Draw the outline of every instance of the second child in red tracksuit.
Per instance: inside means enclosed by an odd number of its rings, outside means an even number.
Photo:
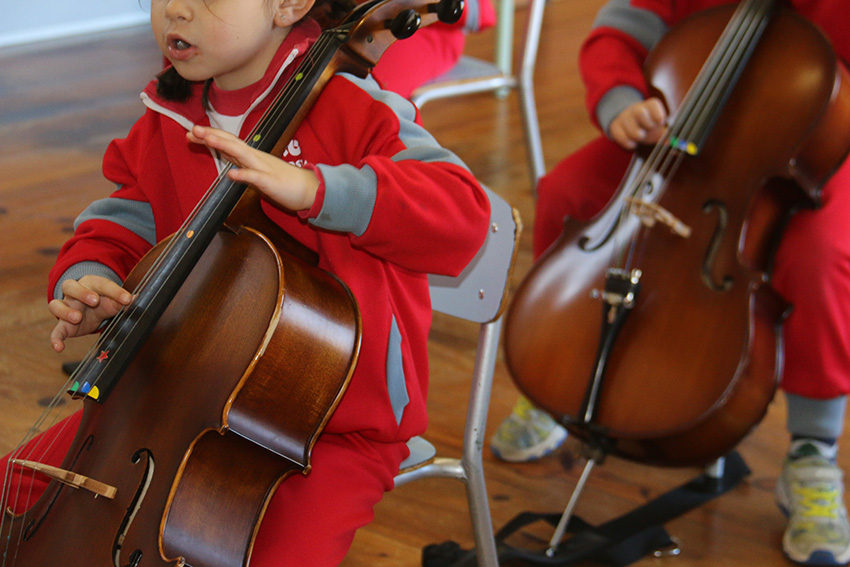
[[[842,434],[847,395],[850,390],[850,227],[850,161],[845,161],[822,189],[822,207],[797,213],[786,228],[777,254],[772,284],[794,307],[784,326],[785,365],[781,385],[788,403],[787,425],[793,439],[778,485],[777,500],[790,517],[782,549],[793,561],[809,564],[846,564],[850,559],[850,529],[843,499],[842,471],[835,465],[836,441]],[[534,251],[536,258],[560,235],[565,217],[586,220],[601,211],[617,189],[637,144],[657,142],[666,127],[667,114],[662,102],[650,97],[643,73],[643,62],[649,51],[671,26],[695,12],[730,2],[719,0],[612,0],[602,7],[580,53],[580,68],[587,91],[587,106],[591,117],[605,134],[568,156],[539,182],[534,231]],[[792,0],[789,7],[818,26],[830,41],[840,61],[850,61],[850,5],[844,0]]]

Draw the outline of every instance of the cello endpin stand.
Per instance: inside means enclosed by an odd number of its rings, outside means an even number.
[[[548,557],[554,557],[558,546],[563,538],[575,507],[591,472],[596,463],[595,457],[591,456],[587,460],[576,486],[561,517],[553,535],[545,552]]]
[[[600,463],[601,456],[598,451],[590,456],[545,554],[548,559],[558,559],[557,565],[573,565],[589,559],[614,565],[625,565],[647,555],[658,557],[675,556],[681,553],[679,542],[663,529],[664,524],[734,488],[750,471],[738,453],[733,452],[716,460],[706,467],[703,473],[677,488],[661,495],[631,511],[599,526],[589,525],[573,514],[573,509],[594,465]],[[570,536],[562,540],[567,530],[571,532]]]
[[[658,558],[681,555],[680,543],[666,531],[663,525],[734,488],[750,471],[738,453],[733,452],[711,465],[700,475],[683,484],[624,514],[599,525],[591,525],[574,513],[578,499],[593,468],[607,456],[604,451],[598,449],[587,457],[587,461],[565,511],[560,516],[556,513],[521,512],[495,533],[500,565],[519,560],[524,565],[544,567],[570,567],[590,563],[621,567],[649,556]],[[451,541],[440,544],[432,544],[423,549],[423,564],[432,567],[468,567],[476,562],[476,549],[464,550],[457,543]],[[541,521],[557,530],[547,549],[526,549],[509,544],[509,539],[525,527]]]

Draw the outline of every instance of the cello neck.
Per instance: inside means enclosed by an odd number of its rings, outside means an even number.
[[[102,334],[96,352],[83,361],[75,374],[71,394],[75,397],[87,396],[99,402],[104,401],[120,376],[140,349],[163,313],[249,186],[232,180],[226,175],[233,165],[227,164],[181,227],[170,240],[168,247],[133,291],[134,301],[108,325]],[[335,57],[347,40],[352,24],[344,23],[338,27],[324,31],[245,140],[249,146],[264,152],[280,155],[321,90],[339,66],[332,65]]]
[[[459,3],[445,0],[438,4],[420,0],[371,0],[359,6],[338,26],[324,30],[245,140],[250,147],[276,155],[281,154],[324,87],[334,74],[342,71],[365,77],[393,41],[441,18],[460,17]],[[88,397],[102,402],[148,337],[161,316],[248,188],[246,184],[232,181],[226,174],[233,165],[227,165],[182,226],[169,241],[168,246],[132,293],[135,300],[113,319],[101,335],[100,340],[75,372],[70,393],[75,397]]]
[[[715,122],[763,34],[778,5],[777,0],[746,0],[740,3],[683,101],[678,115],[670,129],[668,140],[670,146],[696,156],[702,148]]]

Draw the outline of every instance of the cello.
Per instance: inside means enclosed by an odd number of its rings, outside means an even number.
[[[309,473],[311,449],[343,395],[358,358],[361,324],[357,303],[343,282],[316,267],[316,256],[279,230],[262,212],[257,191],[228,179],[226,167],[180,230],[146,255],[125,282],[135,300],[105,327],[95,347],[70,378],[66,390],[83,402],[79,429],[60,467],[47,467],[38,462],[41,446],[22,443],[9,462],[10,466],[55,478],[36,502],[19,513],[8,505],[25,497],[3,486],[0,549],[3,565],[41,566],[58,564],[88,566],[182,565],[228,567],[247,565],[263,513],[277,486],[291,475]],[[324,32],[251,133],[248,144],[279,156],[324,86],[337,71],[365,76],[390,42],[439,17],[459,15],[459,5],[375,0],[357,9],[346,21]]]
[[[665,136],[653,147],[639,149],[611,203],[589,223],[566,222],[561,236],[540,258],[518,287],[506,316],[505,351],[507,366],[521,392],[590,445],[592,455],[613,454],[640,462],[665,466],[704,465],[728,453],[760,421],[774,395],[782,364],[781,325],[790,307],[770,286],[771,259],[784,222],[795,209],[817,203],[818,190],[850,150],[850,95],[848,77],[823,35],[810,23],[772,0],[744,0],[736,6],[722,6],[692,15],[670,30],[652,51],[644,69],[650,89],[666,104],[670,118]]]

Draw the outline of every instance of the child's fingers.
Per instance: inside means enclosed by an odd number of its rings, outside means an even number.
[[[666,125],[667,117],[667,113],[662,101],[654,97],[646,100],[646,108],[654,124],[661,126]]]
[[[59,321],[55,326],[51,332],[50,337],[51,346],[55,352],[60,353],[65,349],[65,340],[71,337],[72,334],[69,331],[69,327],[64,321]]]
[[[129,305],[132,300],[132,295],[120,285],[110,279],[98,276],[84,276],[77,283],[97,295],[99,299],[105,297],[113,300],[122,305]],[[87,301],[85,303],[93,307],[100,303],[91,303]],[[63,292],[65,287],[63,283]]]
[[[256,160],[256,156],[254,154],[259,152],[249,146],[243,141],[237,137],[225,131],[216,129],[198,126],[194,126],[192,130],[187,134],[187,138],[192,142],[202,144],[223,154],[227,160],[240,167],[246,166],[251,167]]]
[[[50,340],[52,348],[57,352],[62,352],[65,347],[65,340],[78,332],[79,326],[83,318],[82,312],[68,305],[65,301],[56,299],[50,302],[48,306],[49,311],[58,320],[50,334]]]
[[[55,352],[60,353],[64,350],[65,346],[65,342],[64,341],[68,336],[60,330],[60,324],[57,324],[54,328],[50,335],[50,340],[51,346]]]
[[[69,305],[66,301],[55,299],[48,303],[48,309],[51,314],[52,315],[61,321],[66,321],[72,324],[79,324],[82,319],[82,314],[80,310]]]
[[[100,301],[100,295],[96,292],[77,280],[70,279],[63,282],[61,288],[63,295],[66,299],[76,300],[92,308],[96,307]]]

